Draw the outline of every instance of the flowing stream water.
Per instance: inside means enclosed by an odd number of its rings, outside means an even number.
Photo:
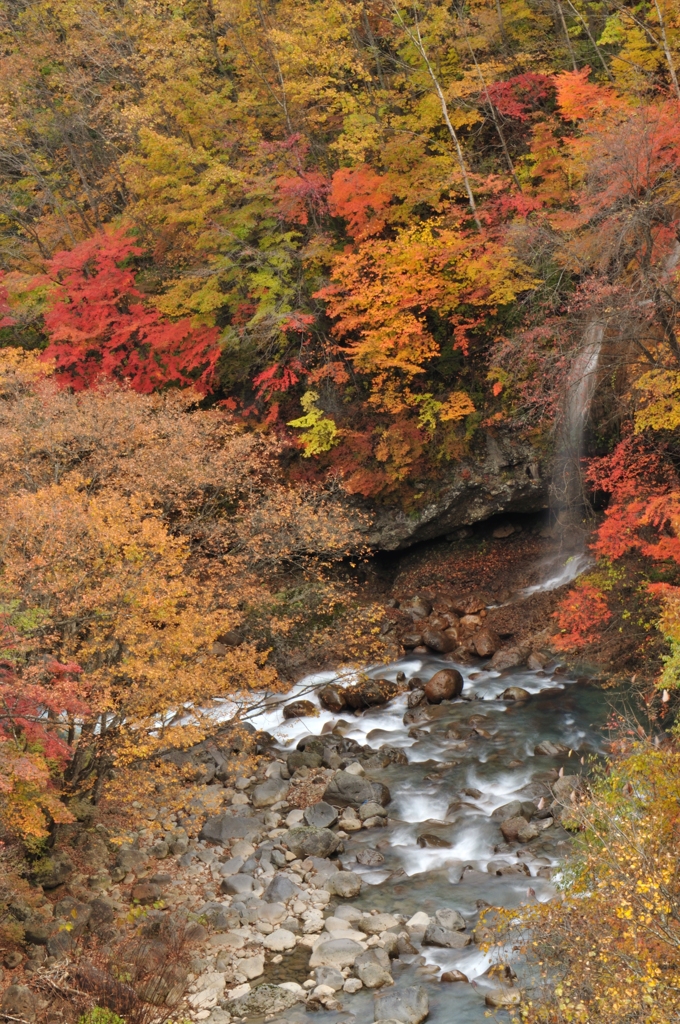
[[[611,709],[612,695],[560,671],[518,669],[500,674],[480,663],[476,667],[457,665],[465,680],[462,699],[429,707],[417,725],[405,725],[406,695],[397,698],[388,705],[340,718],[320,708],[318,716],[287,722],[276,705],[260,712],[250,721],[274,735],[283,750],[293,748],[304,735],[335,731],[378,750],[383,743],[403,749],[409,761],[407,765],[392,765],[371,776],[387,784],[392,796],[387,827],[356,831],[345,842],[342,866],[359,873],[367,884],[354,904],[361,908],[411,915],[420,910],[432,915],[440,908],[454,908],[463,914],[471,931],[484,904],[509,908],[555,896],[553,877],[572,843],[568,833],[556,823],[527,845],[506,845],[493,811],[513,800],[534,800],[546,795],[560,768],[567,774],[581,773],[581,756],[604,754],[605,724]],[[395,985],[423,983],[429,992],[431,1024],[479,1024],[486,1019],[485,994],[498,985],[485,976],[492,961],[474,943],[460,951],[423,946],[422,961],[395,970]],[[369,676],[395,679],[398,672],[428,680],[439,669],[453,665],[435,656],[410,657],[391,664],[368,668]],[[344,1012],[323,1019],[367,1022],[374,1019],[371,993],[360,993],[344,1000]],[[325,672],[302,679],[285,701],[300,695],[314,699],[313,688],[336,678],[333,672]],[[545,739],[562,744],[574,753],[553,758],[535,754],[535,746]],[[374,867],[362,866],[355,858],[364,845],[380,851],[385,861]],[[500,699],[501,692],[512,685],[524,687],[533,697],[521,703]],[[466,974],[472,984],[438,982],[439,972],[457,968]],[[442,846],[420,846],[417,838],[427,832]],[[496,1011],[500,1020],[510,1019],[505,1011]]]

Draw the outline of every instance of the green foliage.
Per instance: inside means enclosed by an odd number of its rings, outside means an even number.
[[[100,1007],[95,1007],[79,1018],[78,1024],[125,1024],[125,1020],[111,1010]]]

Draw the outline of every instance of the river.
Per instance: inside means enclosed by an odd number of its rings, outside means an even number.
[[[584,771],[580,759],[605,754],[606,724],[614,697],[596,685],[567,674],[559,665],[540,671],[517,669],[499,674],[479,666],[456,666],[465,679],[462,699],[425,708],[422,722],[405,725],[406,695],[355,716],[336,716],[321,708],[318,716],[285,722],[280,708],[269,708],[250,720],[271,733],[284,750],[295,746],[303,736],[339,728],[344,735],[377,749],[384,743],[404,750],[409,764],[393,765],[370,775],[389,786],[391,797],[388,826],[351,833],[344,845],[343,866],[359,873],[367,884],[354,903],[359,908],[402,913],[408,917],[420,910],[432,916],[439,908],[455,908],[465,917],[470,933],[484,905],[514,908],[534,900],[547,900],[555,896],[554,878],[572,841],[561,825],[553,824],[527,845],[506,844],[492,812],[513,800],[538,802],[561,770],[573,775]],[[483,996],[495,985],[486,975],[491,960],[474,943],[462,950],[422,947],[420,960],[395,968],[395,985],[425,984],[430,997],[430,1024],[479,1024],[488,1018]],[[366,669],[368,676],[395,680],[399,671],[425,680],[452,663],[433,656],[420,656]],[[373,1020],[372,996],[361,992],[344,1000],[343,1012],[323,1014],[327,1022]],[[312,688],[337,678],[334,672],[325,672],[304,678],[285,698],[287,702],[299,695],[314,699]],[[573,752],[552,757],[535,753],[535,746],[546,739],[563,745]],[[373,867],[359,864],[356,856],[364,846],[380,851],[385,861]],[[508,686],[522,686],[532,698],[521,702],[499,699]],[[439,983],[439,973],[456,968],[468,976],[470,983]],[[302,1009],[286,1014],[286,1021],[311,1020]],[[500,1020],[510,1019],[504,1011],[496,1011]]]

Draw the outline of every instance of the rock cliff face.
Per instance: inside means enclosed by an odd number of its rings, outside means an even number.
[[[395,505],[372,506],[371,511],[375,520],[367,536],[368,543],[375,550],[391,551],[406,548],[417,542],[443,536],[459,528],[500,513],[517,512],[535,512],[547,508],[550,477],[550,466],[541,463],[538,453],[527,441],[509,433],[489,432],[480,438],[475,452],[468,459],[443,467],[438,493],[434,494],[416,511],[407,512]]]

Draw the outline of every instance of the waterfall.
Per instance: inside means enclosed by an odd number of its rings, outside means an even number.
[[[541,591],[553,590],[572,581],[592,564],[592,559],[586,549],[584,516],[585,506],[582,462],[584,455],[585,430],[597,381],[598,364],[605,331],[601,323],[592,322],[586,330],[582,345],[575,355],[569,371],[565,389],[563,411],[557,425],[556,454],[550,492],[551,513],[560,544],[560,552],[544,562],[541,582],[522,591],[522,597]]]
[[[585,430],[597,381],[597,372],[604,331],[602,323],[593,322],[589,325],[585,333],[583,344],[574,357],[566,382],[563,412],[558,424],[556,454],[551,489],[551,507],[559,528],[564,532],[580,523],[584,506],[584,493],[582,469]]]

